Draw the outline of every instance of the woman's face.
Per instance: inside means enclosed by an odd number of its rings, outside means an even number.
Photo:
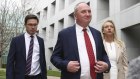
[[[103,31],[104,36],[105,35],[109,35],[110,36],[114,35],[115,31],[114,25],[110,22],[106,22],[105,24],[104,22]]]

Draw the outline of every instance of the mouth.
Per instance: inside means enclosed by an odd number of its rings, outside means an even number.
[[[91,19],[91,17],[85,17],[85,19]]]
[[[31,30],[31,32],[37,32],[35,30]]]
[[[113,33],[110,31],[108,31],[108,33]]]
[[[85,18],[85,20],[90,21],[92,19],[88,18]]]

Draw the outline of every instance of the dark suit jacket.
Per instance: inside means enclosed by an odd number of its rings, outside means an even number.
[[[71,61],[79,61],[80,63],[78,48],[77,44],[76,29],[75,25],[71,27],[69,27],[65,29],[60,32],[59,31],[58,38],[58,39],[52,55],[51,57],[51,61],[54,66],[61,70],[61,79],[80,79],[81,69],[79,69],[79,71],[75,73],[68,72],[67,70],[67,66],[70,60]],[[103,43],[100,32],[91,27],[90,28],[90,29],[94,38],[96,46],[97,56],[97,60],[100,60],[106,62],[109,66],[109,70],[110,68],[110,63],[107,55],[105,51]],[[99,74],[97,74],[97,78],[95,79],[103,79],[103,73]]]
[[[26,62],[26,52],[25,39],[24,34],[21,35],[13,38],[11,42],[8,56],[7,60],[6,75],[6,79],[24,79],[25,72]],[[40,53],[40,61],[41,73],[42,79],[47,79],[46,76],[47,78],[46,73],[46,65],[45,54],[44,43],[43,39],[37,36],[38,41],[39,43],[39,45],[40,49],[39,47]]]

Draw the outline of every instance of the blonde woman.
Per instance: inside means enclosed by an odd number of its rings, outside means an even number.
[[[109,73],[104,73],[104,79],[124,79],[126,78],[126,74],[128,65],[126,55],[126,50],[125,46],[123,42],[117,38],[115,26],[112,20],[107,20],[102,26],[102,32],[103,38],[105,49],[109,58],[111,64],[111,68]]]

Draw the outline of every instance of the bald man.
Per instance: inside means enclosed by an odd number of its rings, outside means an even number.
[[[73,26],[67,28],[59,32],[58,37],[58,39],[54,49],[53,53],[51,57],[51,61],[54,66],[61,70],[61,79],[103,79],[103,72],[109,71],[110,67],[110,63],[107,55],[105,51],[102,39],[100,32],[93,28],[89,26],[92,16],[91,11],[91,9],[86,3],[82,2],[80,3],[79,3],[75,6],[74,15],[76,22]]]

